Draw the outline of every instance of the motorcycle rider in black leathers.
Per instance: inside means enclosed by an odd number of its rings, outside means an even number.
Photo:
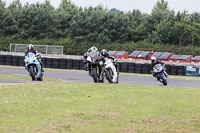
[[[25,58],[29,52],[31,52],[35,54],[37,58],[41,65],[41,71],[44,72],[43,67],[43,63],[41,59],[41,55],[38,51],[34,49],[34,45],[33,44],[29,44],[27,47],[27,51],[25,53]]]
[[[88,64],[87,59],[89,53],[92,52],[98,52],[99,53],[98,49],[94,46],[90,48],[89,48],[87,52],[85,53],[84,54],[83,58],[84,56],[83,60],[84,68],[86,71],[89,71],[89,76],[91,76],[91,70],[89,69],[91,69]]]
[[[102,49],[100,53],[101,55],[102,56],[106,58],[107,58],[111,59],[113,63],[116,68],[116,69],[118,73],[118,65],[117,60],[114,56],[110,56],[110,55],[106,49]]]

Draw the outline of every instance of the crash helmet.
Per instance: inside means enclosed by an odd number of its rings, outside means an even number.
[[[153,63],[157,61],[157,58],[154,56],[151,57],[151,62]]]
[[[108,56],[109,54],[107,50],[106,49],[102,49],[101,51],[101,55],[104,56]]]
[[[94,46],[89,49],[88,48],[88,52],[98,52],[98,49]]]
[[[31,52],[32,51],[34,50],[34,45],[33,44],[29,44],[28,46],[27,44],[27,51]]]

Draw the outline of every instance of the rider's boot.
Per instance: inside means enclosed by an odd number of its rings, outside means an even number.
[[[43,66],[43,62],[42,61],[40,62],[41,66],[41,72],[44,72]]]
[[[44,72],[42,65],[41,67],[41,72]]]
[[[91,76],[91,71],[89,69],[88,73],[89,71],[89,76]]]
[[[164,72],[166,75],[167,77],[168,75],[166,71],[165,70]]]

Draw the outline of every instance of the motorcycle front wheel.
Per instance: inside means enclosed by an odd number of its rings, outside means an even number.
[[[165,74],[161,74],[162,81],[163,85],[167,85],[167,81],[164,75]]]
[[[98,78],[96,69],[92,69],[91,71],[91,75],[95,83],[99,82],[99,79]]]
[[[118,83],[119,82],[118,79],[119,78],[117,74],[117,78],[115,82],[113,80],[113,73],[112,69],[109,69],[109,70],[105,72],[106,78],[107,79],[109,83]]]
[[[35,79],[35,71],[34,66],[30,66],[29,69],[29,73],[32,79],[33,82]]]

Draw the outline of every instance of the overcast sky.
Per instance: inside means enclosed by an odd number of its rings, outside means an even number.
[[[141,12],[150,13],[154,5],[156,4],[157,0],[70,0],[78,6],[86,7],[91,6],[95,7],[96,6],[99,4],[100,4],[109,9],[114,8],[116,8],[123,11],[131,11],[134,9],[139,9]],[[200,0],[168,0],[168,4],[170,9],[174,9],[176,11],[182,11],[186,10],[190,13],[197,11],[195,12],[200,12]],[[33,3],[39,2],[43,2],[46,0],[20,0],[24,5],[26,2]],[[61,1],[62,0],[50,0],[51,4],[52,5],[56,8],[58,7]],[[3,0],[6,1],[7,5],[11,3],[14,0]]]

